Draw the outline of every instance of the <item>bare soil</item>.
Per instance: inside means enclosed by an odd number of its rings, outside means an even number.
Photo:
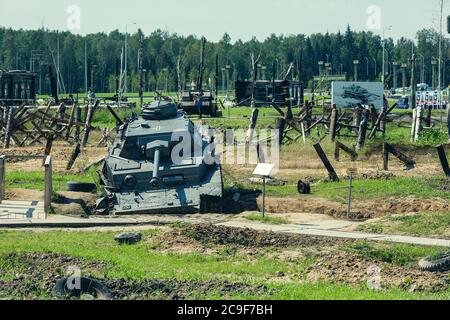
[[[9,280],[4,281],[0,280],[0,298],[5,297],[12,299],[54,298],[52,292],[54,284],[60,279],[71,274],[65,274],[72,267],[79,268],[84,276],[99,280],[112,292],[113,299],[121,300],[136,299],[154,299],[175,300],[186,299],[192,297],[205,297],[215,295],[226,297],[231,294],[250,294],[255,295],[270,294],[271,290],[263,286],[257,286],[225,281],[181,281],[173,279],[147,279],[143,281],[131,281],[123,279],[116,279],[98,278],[99,275],[112,266],[102,262],[81,259],[59,254],[35,253],[22,253],[5,256],[1,259],[0,270],[3,276],[14,271]]]
[[[268,213],[285,213],[302,212],[307,213],[322,214],[337,218],[347,218],[358,220],[362,220],[376,218],[396,214],[423,212],[435,212],[450,211],[450,201],[439,198],[425,199],[412,196],[399,198],[393,197],[388,198],[382,201],[377,200],[355,201],[352,202],[352,214],[347,217],[347,205],[338,203],[327,199],[316,197],[308,197],[299,198],[277,198],[271,197],[266,199],[266,208]],[[262,199],[258,199],[258,203],[261,208],[262,205]]]

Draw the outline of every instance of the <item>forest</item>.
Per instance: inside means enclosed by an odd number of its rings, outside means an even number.
[[[262,42],[254,38],[248,41],[237,40],[233,42],[226,32],[219,42],[208,42],[206,48],[205,85],[214,83],[216,53],[219,58],[219,81],[221,89],[231,89],[233,80],[251,79],[252,67],[251,56],[259,57],[259,79],[271,79],[273,63],[278,77],[294,62],[295,68],[290,77],[301,80],[311,88],[314,75],[319,75],[319,61],[330,64],[330,74],[347,74],[349,79],[353,78],[353,60],[359,60],[358,70],[359,80],[380,80],[382,72],[382,36],[369,32],[355,32],[349,27],[343,32],[306,35],[271,35]],[[39,94],[49,94],[48,65],[59,65],[62,93],[78,93],[85,92],[85,62],[88,58],[92,65],[92,81],[95,92],[115,92],[117,62],[120,58],[125,44],[125,35],[117,30],[109,33],[99,33],[82,36],[67,32],[59,32],[42,29],[38,30],[16,30],[0,27],[0,68],[6,70],[32,70],[38,74],[37,86]],[[197,79],[199,66],[200,38],[194,35],[184,36],[157,30],[146,36],[140,29],[136,32],[127,35],[128,51],[128,83],[127,92],[137,92],[139,84],[138,55],[141,40],[143,40],[145,80],[145,91],[163,90],[175,91],[180,83],[180,87],[184,88]],[[385,38],[385,58],[386,84],[391,88],[394,83],[394,64],[410,64],[412,52],[416,54],[416,78],[419,82],[432,83],[432,60],[436,60],[439,55],[439,34],[433,29],[424,29],[417,32],[415,40],[403,38],[397,39]],[[443,39],[442,72],[442,81],[444,86],[448,85],[449,77],[445,71],[449,56],[449,42]],[[397,67],[397,85],[401,86],[401,69]],[[410,76],[408,67],[407,73],[408,85]],[[178,78],[177,64],[180,70]]]

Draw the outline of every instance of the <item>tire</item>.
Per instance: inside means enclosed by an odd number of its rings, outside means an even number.
[[[301,194],[310,194],[311,192],[311,190],[309,182],[304,182],[300,180],[298,183],[297,188],[298,192]]]
[[[64,278],[56,282],[56,283],[53,289],[53,294],[57,297],[64,299],[76,298],[80,298],[82,295],[87,294],[92,296],[96,299],[101,300],[110,300],[112,297],[111,291],[98,281],[93,279],[81,277],[79,279],[80,284],[80,288],[70,289],[68,287],[68,281],[73,280],[69,278]]]
[[[88,183],[76,182],[72,181],[67,183],[67,190],[70,191],[75,192],[79,192],[90,193],[96,191],[97,187],[96,184],[92,183]]]
[[[440,254],[435,257],[427,257],[423,259],[419,262],[419,266],[420,270],[424,271],[433,272],[442,272],[450,270],[450,253],[443,253],[441,254]]]

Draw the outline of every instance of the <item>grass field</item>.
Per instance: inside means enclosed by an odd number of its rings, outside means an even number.
[[[401,215],[383,218],[381,221],[363,225],[357,229],[360,231],[383,234],[381,233],[396,234],[405,234],[426,237],[450,238],[450,232],[449,228],[450,224],[450,214],[447,212],[434,212],[430,213],[420,213],[412,215]]]
[[[304,273],[307,267],[314,263],[314,258],[281,261],[271,258],[272,252],[270,248],[258,254],[257,258],[237,253],[233,248],[224,247],[217,254],[205,255],[188,253],[184,254],[164,254],[159,252],[156,244],[145,241],[133,246],[119,246],[113,240],[114,234],[110,232],[34,232],[0,231],[0,257],[13,253],[28,252],[55,253],[92,260],[107,262],[107,267],[91,276],[102,278],[134,280],[138,282],[147,279],[173,279],[191,281],[223,280],[254,285],[263,285],[274,291],[269,294],[265,293],[256,295],[249,293],[243,294],[235,293],[225,297],[217,295],[202,296],[194,290],[189,297],[204,299],[310,299],[450,299],[450,291],[435,293],[412,293],[397,289],[388,289],[381,291],[370,291],[364,284],[351,286],[341,283],[307,282]],[[405,265],[426,254],[432,254],[440,250],[431,248],[418,248],[405,245],[391,246],[375,245],[364,243],[359,243],[343,249],[368,257],[400,265]],[[6,281],[14,278],[17,266],[3,264],[1,268],[0,280]],[[280,273],[292,275],[289,280],[275,281]],[[159,230],[143,232],[145,238],[157,235]],[[41,298],[49,298],[43,292]]]

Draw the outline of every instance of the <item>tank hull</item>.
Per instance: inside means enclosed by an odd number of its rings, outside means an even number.
[[[216,204],[220,203],[223,196],[223,187],[221,166],[214,161],[210,164],[212,158],[209,149],[209,140],[201,135],[185,114],[179,112],[174,104],[169,104],[166,109],[164,104],[158,104],[143,110],[143,116],[132,120],[123,125],[104,162],[101,172],[101,178],[105,191],[105,197],[98,201],[96,210],[100,213],[129,214],[178,214],[198,212],[203,212],[211,207],[210,202]],[[184,148],[180,159],[173,155],[181,154],[177,149],[180,145]]]

